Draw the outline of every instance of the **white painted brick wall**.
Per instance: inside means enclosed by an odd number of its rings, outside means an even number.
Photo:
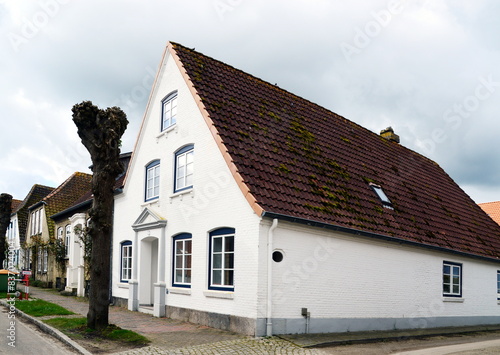
[[[469,258],[355,236],[345,235],[331,231],[307,229],[299,225],[281,222],[275,231],[274,248],[283,250],[285,257],[281,263],[274,263],[273,287],[281,291],[275,293],[273,301],[273,318],[301,318],[301,307],[308,308],[313,318],[412,318],[417,327],[423,322],[428,326],[432,326],[432,318],[438,317],[475,316],[492,316],[500,314],[500,307],[497,303],[496,284],[497,271],[500,265]],[[442,266],[444,260],[463,264],[463,302],[445,302],[442,294]],[[431,318],[423,321],[422,317]]]
[[[212,312],[248,317],[256,317],[257,288],[255,287],[257,280],[259,219],[254,213],[230,174],[229,170],[204,121],[195,102],[171,57],[162,69],[164,73],[159,86],[154,92],[151,106],[146,115],[145,125],[132,161],[123,194],[116,197],[115,204],[115,216],[113,262],[113,295],[117,297],[128,298],[128,288],[119,287],[120,250],[119,246],[121,241],[134,239],[134,233],[131,226],[146,206],[167,220],[166,235],[166,260],[165,264],[167,288],[172,288],[172,237],[181,232],[193,233],[193,268],[191,295],[170,293],[166,296],[168,305]],[[233,300],[208,297],[203,292],[208,290],[208,231],[221,227],[231,227],[236,229],[235,242],[235,290]],[[192,193],[173,196],[174,151],[187,144],[195,144],[194,188]],[[145,167],[149,162],[157,159],[161,160],[160,198],[156,203],[144,204],[144,191]],[[158,138],[160,132],[161,100],[174,90],[178,90],[178,112],[176,129]],[[149,232],[140,232],[140,237],[146,236]],[[151,236],[160,237],[152,230]]]

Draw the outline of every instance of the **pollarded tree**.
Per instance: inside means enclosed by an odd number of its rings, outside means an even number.
[[[8,226],[9,226],[12,209],[12,196],[8,194],[2,193],[0,196],[0,268],[4,267],[2,266],[5,259],[6,247],[6,240],[5,238]]]
[[[89,212],[91,218],[88,233],[92,241],[92,246],[90,268],[89,310],[87,316],[87,327],[94,329],[104,329],[109,323],[109,295],[111,266],[110,261],[113,215],[113,197],[116,178],[124,169],[119,159],[121,138],[126,129],[128,122],[126,115],[120,108],[114,107],[102,110],[88,101],[72,106],[73,120],[77,127],[80,138],[90,154],[93,166],[92,170],[93,174],[92,182],[93,204]]]

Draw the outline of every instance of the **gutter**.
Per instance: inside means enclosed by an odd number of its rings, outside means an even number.
[[[334,231],[381,240],[398,243],[404,245],[408,245],[434,251],[449,253],[461,256],[500,264],[500,258],[488,257],[464,252],[442,247],[407,240],[395,237],[364,231],[354,229],[316,221],[306,219],[272,212],[264,212],[261,218],[265,217],[309,226]]]
[[[57,218],[64,216],[62,215],[68,214],[74,211],[87,206],[87,205],[91,205],[92,201],[92,199],[83,202],[77,205],[75,205],[67,209],[55,214],[49,217],[52,219],[59,219]]]
[[[268,264],[267,271],[267,312],[266,316],[267,320],[266,325],[266,336],[270,337],[273,333],[272,332],[272,274],[273,276],[272,269],[272,265],[273,241],[274,231],[278,224],[278,220],[279,219],[275,218],[268,232],[267,255]]]

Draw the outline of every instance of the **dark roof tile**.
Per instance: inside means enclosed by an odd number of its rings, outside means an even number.
[[[390,141],[320,106],[214,59],[175,43],[171,43],[172,52],[177,56],[244,182],[260,207],[265,211],[388,236],[491,258],[500,258],[500,227],[487,216],[435,162],[399,144]],[[370,182],[380,185],[393,203],[394,210],[383,208],[381,202],[369,186]]]

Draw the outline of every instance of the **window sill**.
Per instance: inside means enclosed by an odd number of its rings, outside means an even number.
[[[193,188],[188,188],[190,189],[183,190],[175,193],[170,196],[170,201],[171,203],[174,198],[180,197],[181,200],[181,202],[185,195],[191,195],[192,199],[194,196],[194,192]]]
[[[168,292],[172,294],[176,294],[191,295],[191,289],[187,288],[175,287],[173,287],[168,289]]]
[[[464,298],[460,297],[450,297],[444,296],[443,298],[443,302],[461,303],[465,302],[464,301]]]
[[[147,201],[142,204],[141,203],[141,207],[146,207],[151,206],[155,204],[158,204],[159,207],[159,197],[153,200]]]
[[[122,283],[118,283],[118,288],[128,289],[129,288],[129,284],[127,283],[126,283],[120,282]]]
[[[177,132],[177,125],[175,122],[174,124],[167,128],[158,135],[156,136],[157,142],[163,137],[168,138],[168,133],[175,131],[176,134]]]
[[[214,291],[208,290],[210,291],[205,291],[203,292],[205,297],[213,298],[230,299],[234,299],[234,292],[222,291]]]

